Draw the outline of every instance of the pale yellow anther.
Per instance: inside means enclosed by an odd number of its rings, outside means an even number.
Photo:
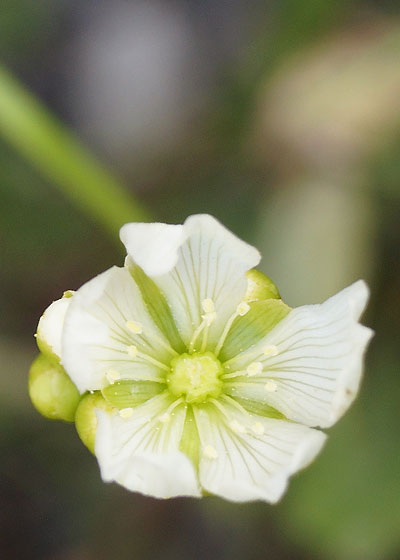
[[[230,427],[235,433],[242,434],[246,432],[246,428],[236,420],[232,420],[229,425]]]
[[[217,459],[218,457],[218,453],[216,449],[212,446],[210,445],[206,445],[205,447],[204,445],[203,452],[204,456],[209,459]]]
[[[124,408],[119,410],[119,416],[124,419],[126,419],[130,418],[133,414],[133,408]]]
[[[206,298],[201,303],[203,311],[207,314],[216,312],[215,311],[215,306],[213,300],[210,298]]]
[[[138,354],[138,350],[136,346],[132,345],[128,347],[127,350],[128,355],[133,358],[136,358]]]
[[[109,383],[112,384],[121,378],[121,376],[119,372],[115,370],[110,370],[106,372],[106,378]]]
[[[262,371],[262,364],[259,362],[252,362],[246,369],[247,374],[251,377],[261,373]]]
[[[249,304],[245,302],[241,302],[237,307],[236,311],[239,316],[243,316],[249,312],[250,308]]]
[[[132,320],[130,320],[126,322],[126,326],[128,330],[129,330],[135,334],[140,334],[143,332],[143,328],[141,324]]]
[[[264,387],[267,392],[273,392],[277,391],[278,386],[276,382],[272,380],[268,380]]]
[[[264,348],[263,353],[266,356],[275,356],[278,354],[278,350],[276,346],[275,345],[271,345]]]
[[[159,421],[165,424],[169,422],[171,419],[171,415],[167,412],[159,416]]]
[[[260,422],[256,422],[251,426],[251,430],[252,430],[254,434],[259,435],[263,435],[265,431],[265,429],[262,423]]]

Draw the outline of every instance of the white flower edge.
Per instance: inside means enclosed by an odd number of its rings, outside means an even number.
[[[49,307],[45,310],[38,323],[36,338],[38,346],[42,353],[55,358],[58,362],[61,357],[61,342],[65,316],[69,306],[72,300],[73,292],[70,291],[65,293],[63,297],[52,302]]]
[[[282,412],[289,419],[309,426],[330,427],[342,416],[356,397],[362,376],[364,355],[373,331],[357,322],[368,301],[369,291],[364,281],[359,280],[332,297],[322,304],[302,306],[294,309],[267,334],[252,350],[251,354],[244,352],[235,362],[235,370],[245,372],[251,362],[259,364],[260,372],[243,382],[243,377],[232,378],[228,390],[229,394],[266,403]],[[272,348],[274,352],[267,353]]]
[[[177,407],[170,422],[161,421],[172,401],[166,394],[154,397],[145,403],[131,410],[127,418],[123,418],[117,413],[111,414],[97,409],[98,423],[95,440],[95,452],[99,465],[102,478],[105,482],[117,482],[129,490],[159,498],[168,498],[182,496],[200,497],[201,494],[195,470],[189,458],[178,449],[187,412],[184,406]]]

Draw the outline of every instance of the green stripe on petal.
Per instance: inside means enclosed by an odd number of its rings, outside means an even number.
[[[180,449],[192,462],[196,469],[198,469],[200,454],[200,440],[194,415],[193,410],[190,405],[187,410],[184,427],[181,439],[180,445]]]
[[[180,353],[185,352],[185,346],[180,335],[165,297],[152,279],[146,275],[144,271],[137,265],[128,259],[127,266],[139,289],[143,299],[153,320],[167,338],[173,349]]]
[[[244,316],[240,316],[235,319],[225,341],[220,353],[219,358],[223,363],[252,346],[260,340],[282,320],[292,310],[280,299],[269,299],[250,303],[250,309]]]
[[[102,394],[106,401],[112,406],[119,409],[129,408],[134,407],[161,393],[165,390],[165,385],[157,382],[145,381],[141,381],[121,380],[109,385],[102,389]]]
[[[271,418],[288,420],[287,419],[284,414],[279,411],[266,403],[254,401],[249,399],[237,397],[231,397],[237,402],[245,409],[252,414],[256,414],[260,416]]]

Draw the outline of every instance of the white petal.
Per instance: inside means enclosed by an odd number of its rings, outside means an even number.
[[[113,267],[85,284],[75,294],[65,318],[62,342],[62,364],[80,391],[102,389],[107,376],[113,379],[134,379],[157,380],[165,375],[165,371],[150,361],[155,360],[168,364],[173,356],[167,349],[170,345],[154,324],[142,300],[139,290],[128,271],[123,268]],[[149,360],[138,357],[133,357],[132,345],[151,359]],[[142,332],[136,334],[127,326],[130,321],[134,321]]]
[[[72,300],[72,297],[64,297],[53,302],[45,311],[39,320],[37,332],[37,338],[38,344],[42,352],[46,353],[46,350],[56,356],[59,360],[61,356],[61,339],[65,316],[67,310]]]
[[[210,327],[208,348],[213,350],[227,321],[244,295],[247,285],[245,272],[259,263],[261,257],[256,249],[239,239],[210,215],[195,215],[188,218],[182,226],[173,226],[162,224],[126,224],[121,231],[121,239],[125,244],[129,255],[157,284],[164,294],[169,304],[184,342],[188,345],[194,332],[201,322],[204,311],[201,302],[212,300],[215,306],[216,318]]]
[[[232,364],[236,370],[245,369],[250,361],[260,361],[264,367],[262,373],[252,378],[238,377],[226,385],[227,392],[231,395],[267,403],[280,411],[290,419],[311,426],[329,427],[337,421],[352,403],[358,391],[363,367],[363,358],[368,342],[373,334],[371,330],[359,324],[358,320],[368,300],[368,289],[364,281],[358,281],[320,305],[303,306],[293,310],[260,342],[255,346],[251,355],[245,353]],[[276,355],[265,355],[262,350],[269,347],[276,347]]]
[[[99,410],[95,444],[95,451],[104,481],[115,481],[132,491],[159,498],[168,498],[178,496],[201,496],[196,474],[191,461],[179,449],[187,408],[182,404],[177,406],[170,415],[167,411],[173,402],[169,396],[164,394],[152,398],[146,403],[135,408],[129,418],[123,419],[118,414],[111,415]]]
[[[203,452],[200,460],[199,471],[200,482],[203,488],[209,492],[233,501],[245,501],[262,500],[273,503],[279,500],[285,490],[290,476],[310,463],[321,449],[326,437],[322,432],[308,427],[281,420],[263,418],[259,416],[242,413],[229,405],[225,407],[227,412],[226,416],[209,405],[197,408],[195,415]]]

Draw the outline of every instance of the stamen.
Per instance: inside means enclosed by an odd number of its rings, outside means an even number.
[[[203,318],[203,320],[200,324],[195,330],[193,334],[192,338],[189,345],[189,352],[192,353],[193,353],[195,343],[198,337],[204,328],[205,328],[206,324],[205,320]]]
[[[180,404],[183,402],[183,398],[181,397],[172,402],[171,404],[166,410],[166,411],[157,418],[159,421],[165,424],[169,422],[170,421],[173,414],[171,415],[172,411]]]
[[[143,328],[141,324],[132,320],[128,320],[126,323],[126,328],[135,334],[140,334],[143,332]]]
[[[119,416],[124,419],[126,419],[130,418],[133,414],[133,408],[124,408],[119,410]]]
[[[111,384],[115,384],[113,383],[121,378],[121,377],[120,373],[118,371],[114,370],[108,370],[106,373],[106,377],[107,381]]]
[[[236,420],[234,420],[230,422],[229,427],[236,433],[241,434],[246,433],[246,428]]]
[[[256,422],[251,426],[251,430],[252,430],[254,434],[259,435],[263,435],[265,431],[265,429],[262,423],[260,422]]]
[[[129,356],[135,359],[138,357],[142,358],[143,361],[146,361],[152,364],[165,371],[169,372],[171,370],[168,366],[152,357],[145,353],[139,351],[137,347],[133,345],[132,345],[127,348],[127,352]]]
[[[264,348],[263,353],[266,356],[276,356],[278,353],[278,349],[275,345],[271,345]]]
[[[205,447],[204,445],[203,452],[204,456],[209,459],[217,459],[218,457],[218,453],[216,449],[212,446],[210,445],[206,445]]]
[[[229,404],[235,407],[242,413],[246,416],[250,416],[249,412],[241,405],[234,399],[232,397],[223,394],[219,399],[227,401]]]
[[[260,374],[262,371],[262,366],[261,362],[253,362],[247,366],[246,371],[249,377],[251,377]]]
[[[249,304],[245,302],[241,302],[237,307],[237,309],[236,311],[239,316],[243,316],[249,312],[250,308]]]
[[[273,392],[277,391],[278,387],[277,383],[276,382],[272,380],[268,380],[264,387],[267,392]]]

